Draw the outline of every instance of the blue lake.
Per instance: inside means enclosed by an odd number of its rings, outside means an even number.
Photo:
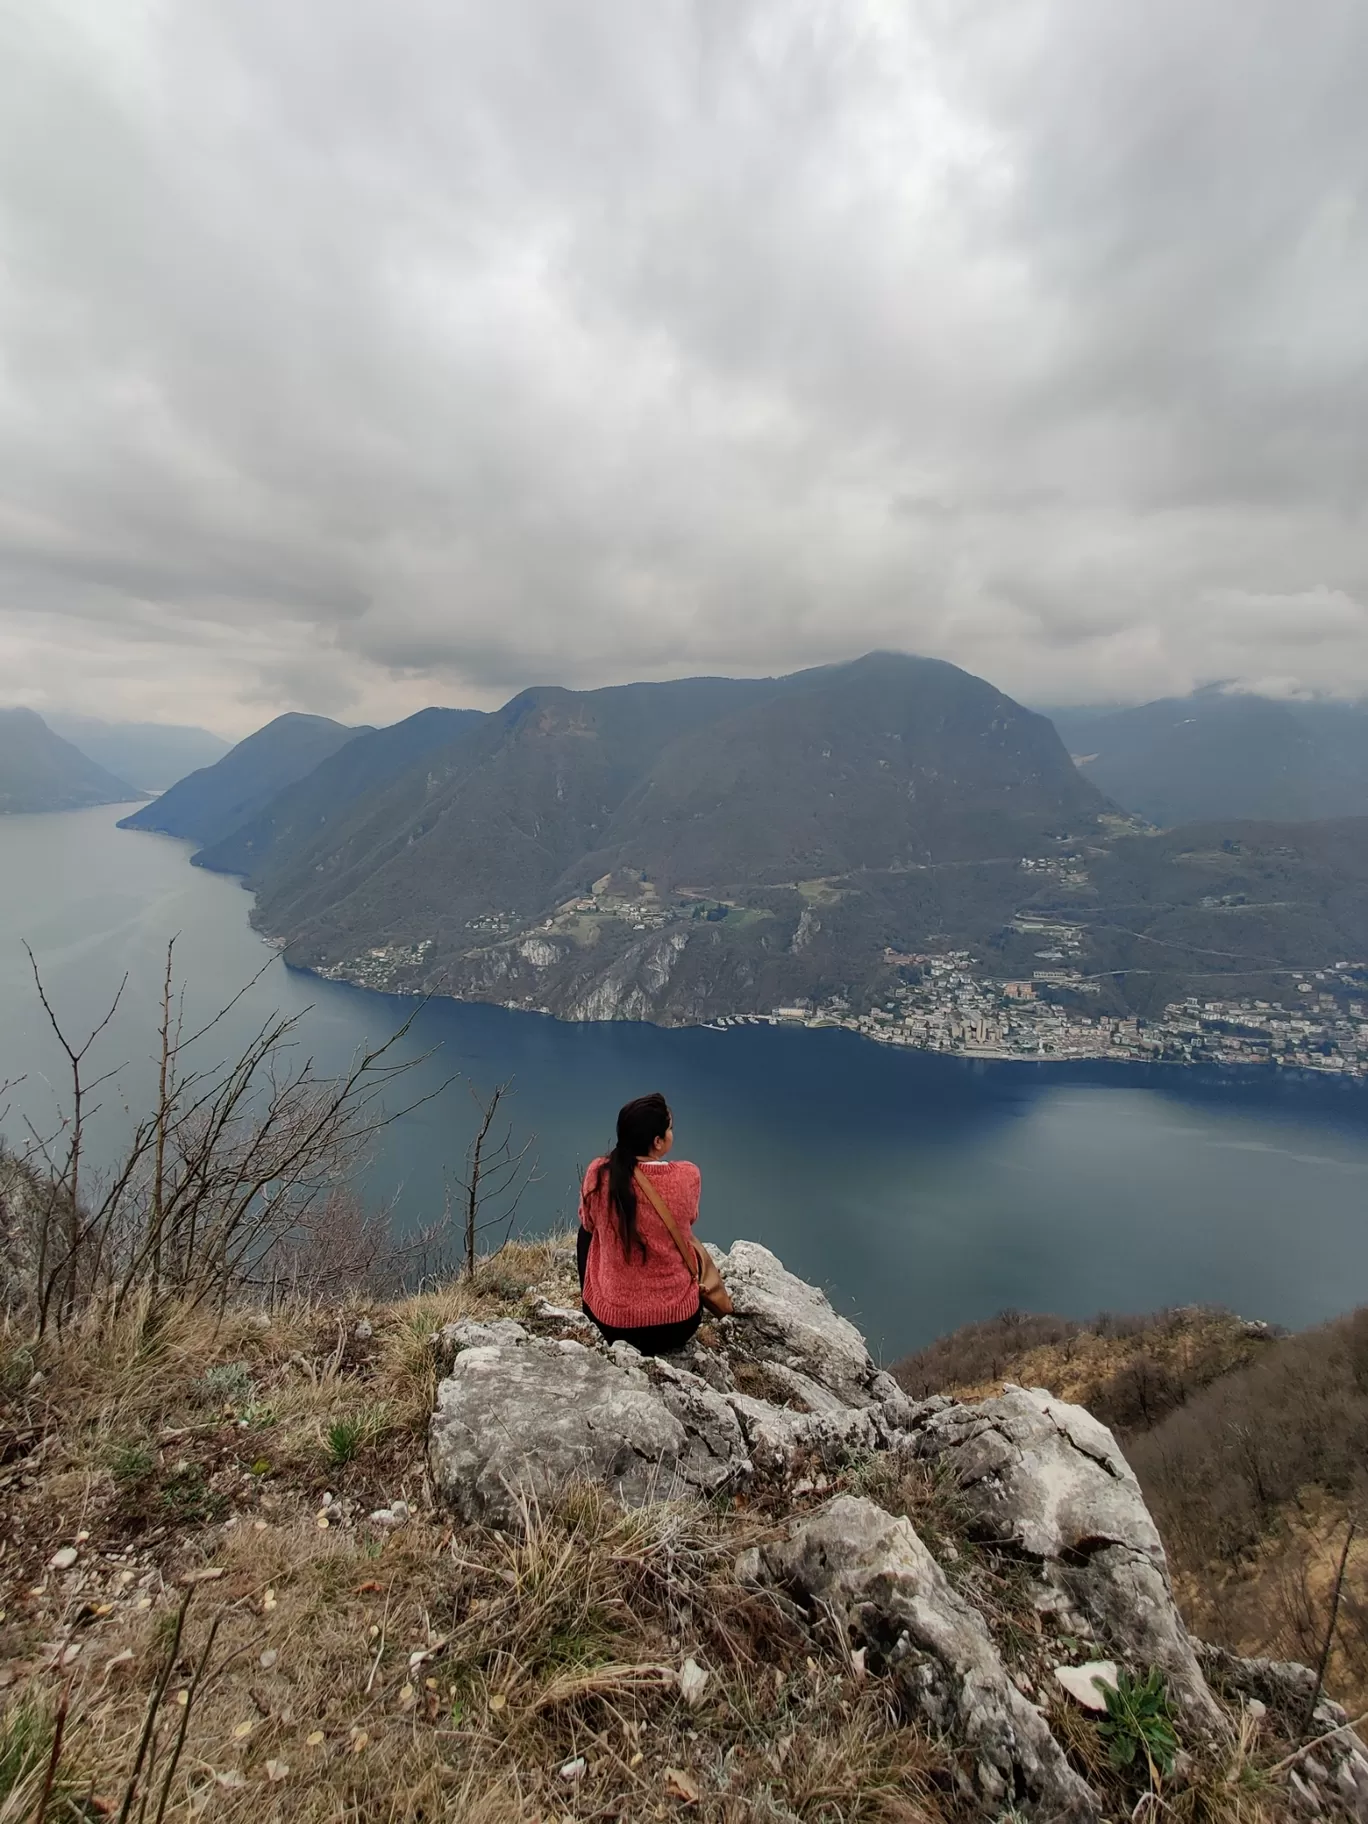
[[[405,1097],[459,1074],[458,1083],[383,1134],[366,1174],[371,1197],[396,1197],[399,1220],[414,1225],[434,1217],[471,1134],[471,1094],[512,1078],[515,1128],[535,1135],[541,1174],[522,1207],[523,1227],[536,1232],[573,1223],[577,1168],[611,1142],[614,1111],[630,1095],[661,1088],[676,1111],[677,1150],[704,1170],[704,1236],[724,1246],[742,1234],[771,1246],[797,1272],[821,1282],[888,1360],[963,1322],[1007,1307],[1081,1315],[1211,1301],[1297,1328],[1368,1301],[1368,1085],[1255,1073],[1186,1072],[1167,1067],[985,1063],[882,1048],[845,1033],[776,1028],[671,1031],[631,1024],[573,1025],[490,1007],[440,1002],[422,1008],[404,1045],[420,1062]],[[115,828],[118,808],[0,820],[0,1080],[24,1078],[0,1100],[0,1131],[17,1149],[28,1122],[50,1126],[61,1095],[61,1057],[44,1023],[21,940],[31,943],[60,1017],[84,1036],[127,974],[121,1008],[95,1055],[120,1075],[103,1089],[93,1145],[106,1158],[151,1087],[156,1007],[166,942],[173,935],[190,1018],[214,1011],[265,965],[265,973],[219,1029],[229,1052],[275,1008],[301,1013],[300,1045],[330,1071],[403,1022],[411,1005],[285,969],[248,927],[249,899],[235,882],[191,868],[185,844]]]

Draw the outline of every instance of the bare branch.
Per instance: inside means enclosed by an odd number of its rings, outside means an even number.
[[[536,1177],[536,1156],[527,1161],[536,1136],[530,1136],[515,1152],[511,1124],[497,1139],[490,1138],[505,1097],[512,1093],[512,1079],[498,1084],[483,1102],[472,1085],[470,1092],[480,1112],[480,1120],[466,1155],[465,1178],[458,1180],[464,1202],[464,1268],[467,1279],[475,1275],[477,1237],[489,1227],[504,1225],[506,1243],[525,1189]],[[493,1215],[486,1214],[489,1205],[501,1205]]]
[[[60,1326],[77,1305],[101,1300],[115,1316],[135,1294],[147,1297],[152,1317],[169,1299],[223,1305],[240,1287],[306,1279],[316,1285],[397,1280],[402,1261],[432,1253],[430,1235],[402,1246],[393,1242],[391,1212],[368,1216],[344,1189],[380,1131],[446,1093],[455,1076],[395,1104],[394,1087],[433,1055],[403,1056],[398,1049],[423,1003],[383,1040],[360,1047],[345,1069],[328,1077],[300,1043],[302,1013],[273,1013],[261,1021],[236,1058],[210,1067],[187,1067],[186,1048],[212,1031],[247,990],[240,990],[210,1019],[186,1036],[183,990],[175,988],[175,939],[167,945],[157,1016],[157,1075],[153,1108],[135,1122],[119,1163],[92,1189],[82,1168],[83,1132],[95,1108],[90,1092],[115,1072],[87,1078],[88,1054],[121,1003],[123,984],[102,1021],[80,1042],[62,1032],[33,954],[29,953],[39,996],[71,1066],[71,1104],[50,1134],[26,1122],[32,1160],[41,1166],[35,1299],[39,1332],[52,1316]],[[526,1148],[515,1157],[507,1134],[490,1136],[497,1100],[483,1131],[488,1145],[486,1193],[497,1195],[504,1216]]]

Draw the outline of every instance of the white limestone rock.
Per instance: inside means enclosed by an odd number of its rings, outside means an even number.
[[[439,1388],[429,1436],[429,1461],[436,1493],[466,1520],[511,1529],[519,1526],[526,1503],[551,1498],[576,1478],[600,1481],[629,1506],[686,1494],[707,1495],[734,1481],[749,1468],[739,1428],[727,1407],[706,1386],[655,1388],[640,1367],[624,1364],[572,1341],[536,1339],[522,1336],[460,1349]],[[677,1413],[681,1411],[695,1423],[693,1431]]]
[[[484,1321],[466,1319],[443,1325],[431,1338],[431,1345],[439,1365],[449,1365],[462,1350],[527,1339],[529,1332],[514,1320],[501,1317]]]
[[[737,1393],[727,1395],[727,1403],[739,1421],[755,1468],[768,1473],[786,1475],[814,1455],[830,1469],[876,1448],[880,1440],[873,1413],[867,1408],[837,1407],[814,1413],[802,1413]]]
[[[728,1350],[794,1369],[848,1406],[870,1405],[879,1373],[857,1328],[833,1309],[824,1292],[789,1273],[771,1251],[753,1242],[739,1241],[717,1261],[732,1298],[737,1316],[728,1327]]]
[[[1008,1385],[1000,1396],[976,1404],[948,1406],[921,1419],[915,1434],[919,1452],[949,1464],[978,1532],[1037,1561],[1042,1581],[1082,1614],[1119,1660],[1135,1666],[1163,1668],[1191,1720],[1214,1729],[1220,1717],[1174,1602],[1165,1553],[1137,1481],[1109,1430],[1082,1408],[1059,1401],[1044,1390]]]
[[[1092,1790],[1068,1764],[1042,1715],[1016,1688],[1008,1676],[982,1617],[956,1592],[907,1519],[893,1517],[867,1499],[841,1495],[782,1542],[760,1547],[755,1559],[737,1567],[748,1582],[769,1582],[812,1608],[836,1615],[848,1640],[857,1642],[895,1677],[908,1705],[972,1756],[975,1784],[981,1799],[997,1809],[1024,1791],[1042,1815],[1059,1820],[1093,1820],[1101,1811]]]
[[[1062,1665],[1055,1667],[1055,1679],[1084,1709],[1099,1713],[1106,1713],[1107,1705],[1103,1687],[1115,1691],[1118,1687],[1118,1669],[1114,1661],[1090,1661],[1080,1666]]]
[[[557,1305],[542,1297],[533,1308],[532,1316],[540,1322],[557,1325],[582,1336],[593,1336],[595,1329],[593,1323],[584,1312]]]

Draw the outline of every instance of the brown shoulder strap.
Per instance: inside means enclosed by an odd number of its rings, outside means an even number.
[[[700,1264],[696,1250],[685,1242],[668,1208],[651,1183],[648,1176],[639,1169],[633,1174],[637,1187],[644,1192],[656,1211],[692,1277],[699,1278]]]

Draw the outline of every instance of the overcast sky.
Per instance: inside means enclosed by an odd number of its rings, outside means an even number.
[[[0,701],[204,723],[236,735],[288,707],[386,722],[430,702],[492,706],[527,684],[796,669],[880,646],[945,656],[1032,702],[1141,698],[1224,678],[1266,688],[1368,691],[1368,4],[1353,0],[170,0],[0,0]]]

